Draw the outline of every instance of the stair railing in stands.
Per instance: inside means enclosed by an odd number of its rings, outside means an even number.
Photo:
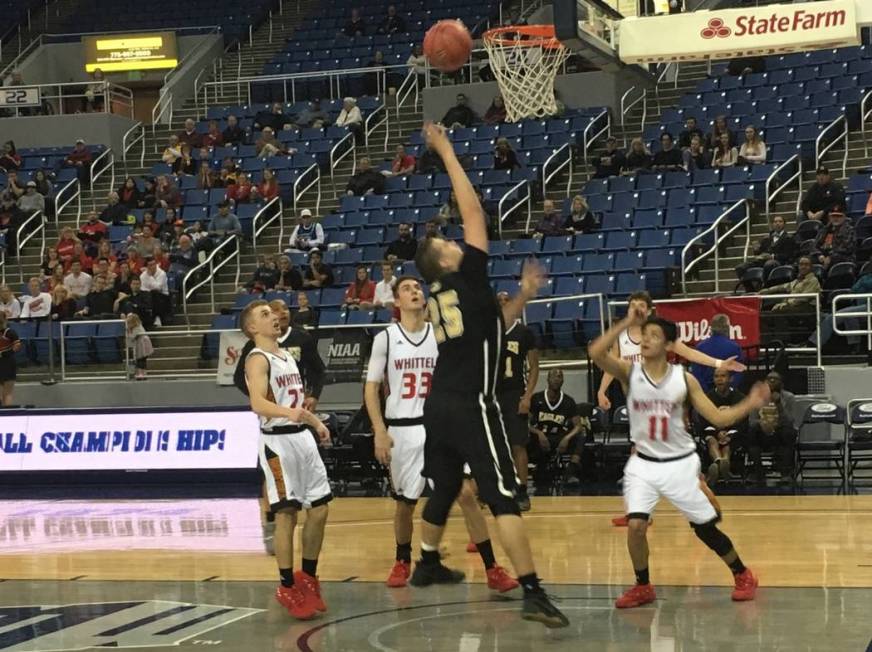
[[[837,118],[820,132],[815,141],[815,156],[816,166],[824,165],[824,156],[841,140],[844,145],[844,154],[842,164],[842,177],[847,176],[847,162],[849,151],[849,130],[847,120],[844,114]],[[837,131],[836,135],[827,143],[825,138],[830,131]],[[842,131],[838,131],[840,127]]]
[[[841,294],[833,298],[832,307],[833,329],[835,333],[844,336],[864,336],[867,341],[867,349],[872,351],[872,293],[852,294]],[[865,326],[861,325],[865,322]]]
[[[45,250],[45,226],[48,220],[42,211],[34,211],[16,230],[15,251],[15,255],[19,273],[19,282],[24,282],[23,266],[21,260],[21,253],[27,243],[36,237],[39,237],[40,248],[39,261],[43,261]]]
[[[312,188],[317,186],[316,191],[316,200],[315,213],[318,214],[320,210],[321,192],[321,181],[320,166],[316,163],[314,163],[295,179],[293,186],[292,205],[292,210],[296,211],[299,202],[305,194]]]
[[[133,125],[124,135],[122,139],[122,159],[125,166],[125,171],[127,171],[128,152],[139,143],[141,149],[139,167],[144,168],[146,129],[141,121]]]
[[[503,223],[514,213],[521,210],[526,207],[527,216],[526,220],[527,228],[529,232],[529,225],[532,214],[532,194],[530,185],[527,180],[522,180],[510,188],[499,200],[497,216],[498,222],[498,231],[501,239],[502,237]]]
[[[330,165],[330,175],[334,198],[338,197],[338,190],[336,186],[335,175],[336,168],[340,162],[350,155],[352,160],[352,167],[351,174],[353,175],[356,170],[356,144],[354,134],[350,132],[331,148],[329,157]]]
[[[745,232],[745,247],[743,260],[747,258],[751,235],[751,221],[750,200],[742,199],[734,204],[718,217],[713,224],[693,238],[683,247],[681,257],[681,276],[682,292],[687,294],[687,277],[692,270],[714,252],[715,278],[715,292],[720,292],[720,253],[721,245],[735,232],[744,226]],[[704,239],[711,234],[713,242],[709,248],[687,263],[687,257],[699,247],[704,245]],[[718,236],[718,229],[722,226],[730,226],[724,233]],[[736,215],[745,212],[741,217],[735,219]]]
[[[282,215],[283,207],[281,196],[277,196],[265,204],[255,215],[252,221],[252,247],[257,252],[257,238],[268,226],[276,221],[281,219]],[[263,223],[259,224],[262,219]]]
[[[98,179],[108,171],[110,174],[110,189],[115,189],[115,160],[112,148],[108,148],[98,156],[93,162],[90,169],[90,188],[92,193]]]
[[[573,157],[571,143],[566,143],[555,151],[545,162],[542,168],[542,178],[541,180],[543,193],[547,190],[550,183],[561,171],[568,168],[566,188],[566,194],[569,195],[571,188],[573,173]]]
[[[628,127],[628,115],[631,109],[638,104],[642,102],[642,125],[644,126],[647,110],[647,90],[638,86],[631,86],[622,96],[620,102],[620,108],[621,114],[620,118],[622,127]],[[624,145],[625,148],[630,146],[625,134]]]
[[[55,228],[59,229],[59,218],[64,209],[74,201],[77,201],[77,210],[75,222],[78,227],[82,212],[82,198],[81,185],[78,178],[74,178],[65,184],[55,195]]]
[[[868,159],[869,153],[869,147],[867,137],[867,123],[872,117],[872,90],[868,90],[863,97],[861,103],[861,111],[860,122],[862,138],[864,146],[864,154]]]
[[[387,149],[389,134],[389,111],[384,101],[368,114],[364,121],[365,143],[368,148],[370,141],[370,137],[374,134],[377,129],[383,125],[385,126],[384,142],[383,147]],[[386,97],[383,92],[379,97]]]
[[[240,263],[240,239],[234,235],[227,238],[213,249],[204,261],[187,272],[183,279],[181,293],[185,318],[189,321],[188,312],[188,302],[196,291],[205,285],[209,283],[211,311],[215,312],[215,293],[214,286],[216,279],[216,273],[235,260],[236,272],[234,287],[238,287],[241,270]],[[198,281],[197,276],[203,276]]]
[[[582,155],[585,161],[588,160],[589,150],[595,143],[597,139],[604,135],[610,135],[611,131],[611,119],[609,109],[605,109],[600,113],[587,125],[583,133],[582,144]],[[590,178],[589,172],[587,177]]]
[[[797,196],[796,211],[798,212],[801,201],[802,189],[802,175],[803,171],[802,160],[799,155],[793,155],[786,161],[777,167],[767,179],[765,185],[765,195],[766,199],[765,210],[768,222],[771,213],[771,209],[775,198],[790,185],[795,181],[797,185]],[[780,176],[786,172],[792,175],[775,189],[771,190],[772,184],[780,181]]]

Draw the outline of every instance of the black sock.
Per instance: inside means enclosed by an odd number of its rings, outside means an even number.
[[[539,579],[535,572],[522,576],[517,579],[522,587],[525,595],[533,593],[541,592],[541,588],[539,583]]]
[[[635,570],[636,583],[640,585],[646,585],[650,583],[649,574],[649,570],[650,569],[646,568],[641,570]]]
[[[275,514],[271,511],[267,511],[265,514],[265,520],[267,523],[271,523],[275,522]]]
[[[317,571],[318,559],[310,559],[302,558],[302,570],[307,574],[312,577],[317,577]]]
[[[279,569],[281,586],[285,587],[290,587],[294,585],[293,571],[292,567],[288,569]]]
[[[488,539],[484,541],[476,544],[479,553],[486,569],[493,568],[496,564],[491,541],[492,540]]]
[[[440,555],[438,550],[429,551],[422,549],[421,552],[421,560],[422,564],[434,566],[440,564]]]
[[[526,497],[528,492],[528,489],[526,483],[522,483],[518,485],[517,490],[518,495],[521,496]]]
[[[737,555],[736,559],[732,562],[728,564],[731,570],[735,574],[740,574],[744,572],[746,568],[741,560]]]
[[[403,561],[407,563],[411,563],[411,551],[412,547],[411,542],[403,544],[396,543],[396,561]]]

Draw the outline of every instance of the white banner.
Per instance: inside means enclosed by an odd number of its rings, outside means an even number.
[[[233,376],[243,348],[249,339],[240,331],[225,331],[220,333],[218,357],[217,382],[220,385],[233,385]]]
[[[219,469],[256,469],[259,428],[258,419],[251,411],[235,411],[104,413],[19,414],[0,417],[0,472],[24,471]]]
[[[812,49],[827,49],[860,44],[855,0],[827,0],[820,2],[791,4],[696,12],[661,16],[627,18],[620,22],[619,54],[622,61],[635,64],[716,59],[774,55]]]

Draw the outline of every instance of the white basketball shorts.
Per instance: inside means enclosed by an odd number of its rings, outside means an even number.
[[[285,508],[307,509],[324,504],[332,500],[332,493],[326,469],[319,453],[318,446],[311,431],[307,429],[298,433],[286,434],[260,434],[259,451],[260,464],[264,474],[267,497],[273,512]]]
[[[635,454],[630,457],[624,469],[623,490],[625,509],[625,514],[643,514],[652,515],[660,497],[665,498],[677,508],[692,524],[704,524],[718,517],[714,507],[700,487],[700,476],[701,464],[698,455],[694,453],[687,457],[669,462],[654,462],[641,459]]]
[[[388,433],[393,440],[393,446],[391,450],[390,475],[393,495],[395,499],[410,502],[416,501],[421,497],[427,481],[422,475],[424,464],[424,452],[426,433],[423,424],[413,426],[389,426]]]

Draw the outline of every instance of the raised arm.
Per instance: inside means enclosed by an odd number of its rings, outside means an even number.
[[[466,243],[484,252],[488,252],[488,242],[486,222],[484,213],[477,195],[465,171],[458,160],[444,127],[434,123],[426,123],[423,132],[428,147],[440,156],[448,174],[456,197],[464,231],[464,239]]]
[[[545,283],[546,277],[544,268],[534,259],[530,259],[524,263],[521,280],[520,292],[510,299],[502,309],[505,324],[510,325],[520,318],[527,302],[535,298],[539,290]]]
[[[725,428],[738,422],[764,405],[769,399],[770,393],[769,386],[765,383],[759,382],[754,385],[746,398],[733,406],[719,408],[715,406],[703,391],[699,383],[692,374],[685,372],[689,398],[694,409],[708,422],[718,428]]]
[[[631,366],[630,362],[618,359],[612,355],[610,351],[623,331],[632,326],[641,326],[647,318],[646,310],[642,309],[631,309],[627,316],[622,320],[614,325],[597,339],[589,345],[588,352],[591,360],[605,372],[618,380],[624,385],[628,385]]]
[[[717,368],[723,366],[727,369],[733,372],[744,372],[747,366],[737,360],[735,356],[723,360],[715,358],[686,345],[686,344],[680,341],[676,341],[673,346],[673,352],[677,355],[691,362],[710,367]]]

